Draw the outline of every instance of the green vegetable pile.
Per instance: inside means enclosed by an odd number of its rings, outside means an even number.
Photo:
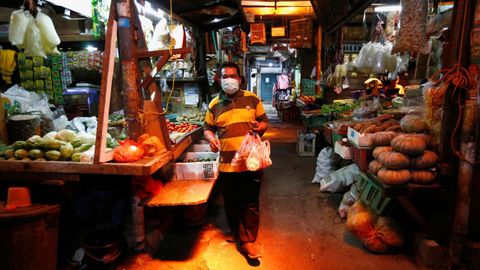
[[[206,162],[213,161],[216,159],[210,158],[191,158],[193,159],[188,159],[187,162]]]
[[[322,105],[321,110],[321,112],[325,114],[334,113],[343,113],[348,111],[352,111],[356,106],[356,104],[335,103],[334,103],[330,104],[326,104]]]

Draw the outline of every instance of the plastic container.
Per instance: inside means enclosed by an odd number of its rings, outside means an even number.
[[[31,206],[7,210],[0,209],[0,269],[23,269],[52,270],[57,269],[57,250],[58,228],[58,219],[60,208],[58,205],[35,205]]]
[[[196,152],[211,152],[211,149],[209,144],[193,144],[190,149],[191,151]]]
[[[84,242],[83,247],[85,251],[85,256],[87,265],[91,267],[96,266],[105,266],[114,264],[123,253],[123,246],[124,241],[123,236],[119,233],[109,230],[99,230],[91,233],[84,237],[83,242]]]
[[[359,190],[359,199],[372,209],[375,213],[381,215],[385,210],[387,206],[391,200],[391,198],[385,196],[383,191],[382,186],[362,172],[360,172],[357,179]]]
[[[297,132],[297,143],[296,147],[298,155],[301,156],[315,156],[315,147],[316,135],[313,133],[305,133],[299,130]]]
[[[9,187],[8,189],[7,202],[7,206],[8,208],[13,207],[28,207],[32,205],[31,202],[30,193],[28,188],[26,187]]]
[[[372,162],[373,158],[373,148],[371,147],[361,147],[356,145],[352,142],[350,141],[351,145],[352,145],[351,149],[352,159],[355,164],[357,164],[360,170],[365,172],[368,170],[368,166],[371,160]]]
[[[97,116],[98,112],[99,90],[98,86],[91,85],[87,84],[80,84],[74,87],[69,88],[64,91],[63,96],[65,103],[64,107],[67,115],[96,116]]]
[[[321,127],[328,121],[328,117],[322,114],[308,114],[302,113],[302,121],[305,127],[308,128],[316,128]]]
[[[334,146],[337,141],[341,141],[342,139],[347,137],[347,132],[342,132],[338,130],[334,129],[333,128],[331,133],[332,137],[332,140],[331,138],[332,144]]]
[[[190,152],[185,154],[184,160],[195,159],[203,159],[205,158],[214,159],[213,161],[193,162],[178,162],[174,164],[174,173],[173,180],[207,180],[216,179],[218,176],[219,156],[217,153],[207,152]]]

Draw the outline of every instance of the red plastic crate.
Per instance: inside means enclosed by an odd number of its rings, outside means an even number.
[[[351,143],[352,145],[351,149],[352,153],[352,159],[355,164],[357,164],[360,170],[365,172],[368,170],[368,166],[371,160],[372,162],[373,158],[373,148],[371,147],[361,147],[354,145],[356,144]]]

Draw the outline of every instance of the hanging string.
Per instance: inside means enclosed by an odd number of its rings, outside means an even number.
[[[431,78],[434,83],[443,83],[447,86],[451,84],[453,88],[450,94],[450,100],[455,101],[455,97],[458,105],[458,117],[454,127],[452,135],[450,138],[450,147],[453,153],[460,159],[474,166],[476,162],[468,159],[457,149],[456,144],[456,135],[460,126],[461,121],[463,112],[462,97],[461,93],[459,93],[459,90],[464,89],[468,90],[472,85],[472,79],[470,74],[468,70],[461,66],[460,62],[463,55],[463,47],[465,35],[465,27],[462,25],[459,54],[456,65],[449,69],[442,69],[433,74]],[[468,1],[466,1],[463,12],[463,21],[465,24],[468,10]],[[445,75],[441,78],[437,80],[434,79],[444,73]]]
[[[150,121],[157,119],[158,116],[165,115],[168,111],[171,98],[173,93],[175,89],[176,69],[174,69],[172,80],[172,86],[169,94],[167,100],[165,108],[162,112],[155,112],[151,111],[147,112],[141,109],[138,110],[139,120],[142,130],[145,131],[147,126]],[[169,53],[169,57],[171,57],[173,53],[175,46],[176,42],[170,33],[170,40],[168,47]],[[173,20],[173,0],[170,0],[170,32],[172,31],[174,25]]]

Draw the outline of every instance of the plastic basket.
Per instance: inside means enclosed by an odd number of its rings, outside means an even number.
[[[332,129],[332,134],[331,132],[332,137],[331,142],[332,140],[332,145],[336,145],[334,144],[338,141],[341,141],[342,139],[347,137],[347,133],[345,132],[343,133],[338,131],[334,129]]]
[[[328,121],[327,116],[320,114],[306,114],[302,113],[302,121],[305,127],[308,128],[316,128],[321,127]]]
[[[359,196],[360,200],[368,206],[377,214],[381,215],[385,210],[391,199],[390,197],[385,197],[382,186],[362,172],[360,172],[357,179],[359,190]]]
[[[360,170],[365,172],[368,170],[368,166],[371,160],[372,162],[373,158],[373,148],[371,147],[360,147],[355,145],[354,143],[350,142],[352,146],[351,148],[352,154],[352,159],[355,164],[357,164],[360,169]]]
[[[315,94],[315,80],[307,79],[302,79],[301,81],[302,91],[302,95],[307,96],[314,96]]]

